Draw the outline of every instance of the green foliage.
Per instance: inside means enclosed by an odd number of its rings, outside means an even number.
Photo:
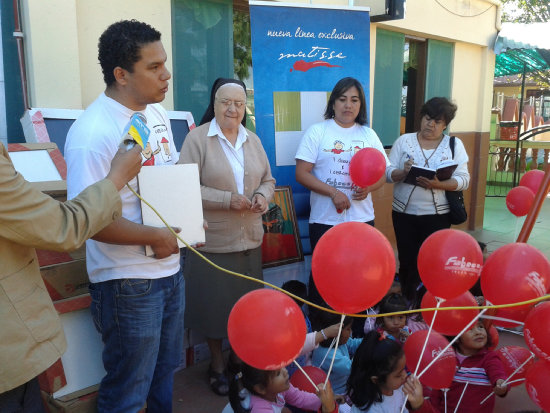
[[[546,22],[550,21],[550,3],[546,0],[501,0],[504,6],[502,17],[502,21],[507,22],[527,23],[538,22]]]
[[[533,72],[526,74],[526,78],[534,82],[540,87],[546,89],[550,89],[550,71],[546,70],[548,71],[541,71]]]
[[[250,18],[249,14],[235,10],[233,14],[234,56],[234,71],[240,80],[246,79],[249,75],[249,69],[252,63],[251,43],[250,26]]]

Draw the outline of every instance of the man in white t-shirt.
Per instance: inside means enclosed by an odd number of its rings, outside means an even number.
[[[181,359],[183,344],[184,286],[176,237],[166,228],[143,226],[139,199],[126,187],[120,191],[123,206],[122,216],[87,242],[87,268],[90,280],[91,309],[94,322],[104,341],[103,361],[106,372],[100,386],[97,406],[99,412],[137,412],[147,403],[148,410],[170,412],[172,405],[173,374]],[[176,151],[166,111],[157,103],[164,100],[171,75],[165,64],[167,59],[158,31],[146,24],[133,20],[114,23],[99,38],[99,59],[106,85],[106,89],[75,122],[68,133],[65,149],[68,172],[68,197],[72,198],[87,186],[104,178],[121,141],[125,127],[134,113],[141,112],[151,132],[148,148],[142,152],[144,163],[150,167],[175,163]],[[145,245],[150,245],[155,254],[153,258],[145,255]],[[136,191],[138,182],[135,178],[128,184]],[[160,152],[162,156],[150,156]]]

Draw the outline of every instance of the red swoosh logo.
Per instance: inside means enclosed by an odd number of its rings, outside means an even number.
[[[311,62],[307,62],[303,60],[299,60],[294,63],[293,68],[295,70],[305,72],[309,70],[314,68],[323,66],[326,67],[340,67],[342,66],[328,64],[328,62],[319,60]]]

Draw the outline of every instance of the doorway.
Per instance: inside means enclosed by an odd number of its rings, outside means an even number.
[[[425,97],[424,93],[425,89],[426,69],[426,40],[420,39],[405,37],[403,63],[403,77],[402,94],[401,115],[400,134],[409,133],[419,130],[419,113]]]

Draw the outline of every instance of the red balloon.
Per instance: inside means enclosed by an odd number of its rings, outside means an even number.
[[[538,360],[528,371],[526,375],[526,382],[525,382],[527,391],[531,399],[541,408],[546,411],[550,411],[550,393],[548,385],[550,382],[550,363],[544,360]]]
[[[499,348],[496,352],[503,364],[504,370],[509,381],[512,381],[524,378],[530,366],[534,365],[534,360],[530,351],[523,347],[510,345]],[[530,359],[522,368],[515,372],[520,366],[528,360]],[[512,386],[517,386],[523,383],[521,382],[512,383]]]
[[[506,205],[509,211],[517,217],[521,217],[527,215],[534,201],[535,196],[531,189],[527,187],[523,186],[518,186],[511,189],[508,193],[506,197]]]
[[[478,243],[472,236],[465,232],[453,229],[443,229],[432,234],[423,242],[418,255],[418,270],[424,285],[434,296],[447,299],[459,296],[475,284],[479,277],[483,263],[483,256]]]
[[[317,389],[313,387],[313,386],[300,369],[297,369],[293,374],[290,379],[290,383],[295,387],[303,391],[312,393],[316,393]],[[327,376],[325,372],[321,369],[317,367],[313,366],[304,366],[303,369],[310,378],[317,384],[324,383]]]
[[[456,357],[452,347],[449,347],[426,372],[419,377],[421,383],[432,388],[437,389],[449,388],[452,382],[455,373],[456,365]],[[428,330],[420,330],[411,334],[407,339],[404,346],[404,350],[406,358],[406,364],[410,372],[414,372],[419,361],[421,352],[428,334]],[[427,342],[425,350],[417,373],[420,374],[424,369],[449,344],[448,340],[440,334],[432,331]]]
[[[379,302],[388,291],[393,281],[396,267],[394,252],[389,242],[381,232],[368,224],[357,222],[347,222],[335,226],[328,230],[319,240],[312,254],[312,273],[315,284],[322,298],[335,310],[342,313],[356,313],[364,310]]]
[[[535,194],[537,193],[545,174],[542,170],[531,170],[524,174],[519,181],[519,185],[525,187],[529,188]]]
[[[306,335],[306,326],[302,311],[290,297],[278,291],[269,289],[259,289],[250,292],[241,297],[235,304],[229,316],[228,323],[228,337],[232,348],[241,360],[255,368],[265,370],[277,370],[289,364],[298,356],[304,344]]]
[[[537,357],[544,359],[550,362],[550,330],[548,327],[548,323],[550,319],[550,302],[545,302],[535,306],[529,313],[525,319],[524,332],[524,337],[527,344]]]
[[[438,311],[435,320],[433,327],[434,330],[444,335],[456,335],[466,327],[478,314],[480,310],[474,309],[467,310],[456,310]],[[468,290],[459,296],[445,301],[440,306],[440,308],[451,307],[474,307],[478,306],[477,302],[472,294]],[[421,303],[421,308],[435,308],[437,304],[436,298],[428,290],[423,297]],[[426,323],[430,325],[434,316],[434,311],[421,313]]]
[[[359,187],[363,188],[378,182],[385,172],[386,166],[386,160],[383,154],[378,149],[372,148],[363,148],[356,153],[351,159],[349,166],[350,177],[353,183]]]
[[[514,303],[534,299],[545,295],[550,285],[550,264],[545,256],[537,248],[525,243],[512,243],[500,247],[490,255],[482,269],[481,278],[481,287],[485,298],[492,303],[497,305]],[[506,313],[521,317],[533,305],[516,307],[499,310],[498,315]]]
[[[531,309],[531,306],[519,306],[521,307],[500,308],[495,310],[493,314],[495,316],[504,319],[513,320],[511,321],[500,320],[498,319],[492,320],[494,324],[501,327],[510,328],[515,328],[520,326],[524,321],[528,314]]]
[[[489,342],[491,343],[488,347],[489,350],[495,350],[498,345],[499,341],[499,335],[498,331],[494,325],[491,325],[487,330],[488,338],[489,339],[490,337],[490,341],[488,340],[488,344]]]

